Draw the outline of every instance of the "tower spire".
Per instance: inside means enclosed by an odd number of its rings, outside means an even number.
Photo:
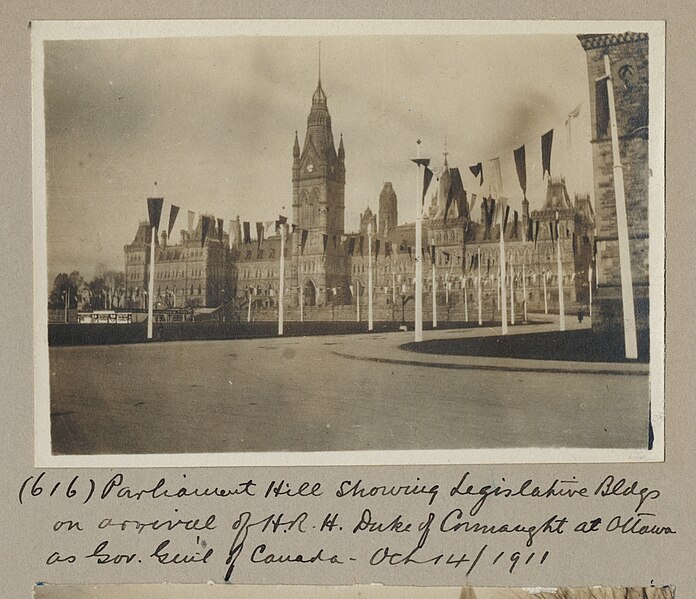
[[[321,86],[321,41],[319,41],[318,44],[318,85]]]
[[[444,158],[444,166],[448,166],[447,157],[449,153],[447,150],[447,141],[445,137],[444,144],[444,150],[443,154]]]

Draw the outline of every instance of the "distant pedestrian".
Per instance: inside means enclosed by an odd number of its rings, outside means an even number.
[[[584,312],[583,308],[579,308],[577,314],[578,322],[581,323],[582,323],[584,316]]]

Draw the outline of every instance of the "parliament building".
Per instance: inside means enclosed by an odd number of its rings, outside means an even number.
[[[423,248],[415,249],[415,223],[399,223],[397,191],[387,181],[379,193],[377,214],[369,206],[362,212],[358,231],[345,231],[346,152],[342,135],[336,148],[326,96],[320,78],[311,102],[303,144],[295,132],[292,171],[292,224],[285,224],[285,247],[281,249],[281,234],[276,229],[251,239],[249,224],[231,220],[229,233],[215,230],[201,243],[201,224],[181,232],[181,244],[168,246],[165,233],[157,240],[155,284],[158,305],[178,307],[221,307],[242,312],[252,302],[255,318],[273,318],[277,310],[280,251],[285,253],[285,294],[286,318],[295,319],[301,303],[305,318],[324,319],[330,306],[331,318],[354,317],[357,301],[366,306],[370,252],[373,260],[373,293],[377,318],[400,319],[407,309],[412,316],[416,257],[424,260],[425,319],[434,291],[442,319],[459,319],[477,309],[479,279],[482,288],[481,301],[487,319],[493,318],[501,303],[498,275],[500,224],[491,223],[488,201],[475,205],[461,187],[458,169],[449,167],[446,153],[443,168],[438,170],[430,185],[423,214]],[[530,213],[526,198],[520,214],[513,212],[504,231],[508,287],[521,316],[525,302],[528,309],[558,311],[557,242],[561,250],[565,308],[589,303],[589,270],[592,264],[595,220],[589,194],[570,198],[563,178],[549,178],[542,209]],[[137,302],[147,287],[149,247],[148,224],[142,222],[132,243],[125,246],[126,278],[131,303]]]

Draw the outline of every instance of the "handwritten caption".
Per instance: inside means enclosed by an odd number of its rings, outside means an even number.
[[[64,568],[79,562],[104,567],[136,569],[140,566],[203,568],[209,579],[229,581],[242,569],[280,565],[386,568],[421,567],[462,569],[467,577],[485,565],[512,574],[522,569],[543,568],[555,559],[566,559],[579,538],[610,538],[616,543],[650,542],[677,534],[677,530],[658,515],[663,492],[657,488],[610,474],[596,480],[511,480],[485,481],[466,471],[451,481],[423,481],[420,477],[403,484],[385,484],[367,479],[324,481],[292,480],[244,480],[214,487],[197,485],[184,474],[161,477],[144,486],[120,472],[101,478],[42,471],[23,479],[16,496],[22,506],[41,504],[48,531],[43,560],[48,567]],[[88,512],[80,507],[92,505]]]

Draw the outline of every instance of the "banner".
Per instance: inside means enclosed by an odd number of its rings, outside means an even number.
[[[491,192],[497,196],[503,193],[503,185],[501,173],[500,160],[498,157],[489,161],[490,168],[491,172],[490,179],[490,184]]]
[[[163,198],[147,198],[147,205],[148,209],[149,221],[150,228],[155,228],[153,229],[158,230],[160,223],[161,213],[163,205]]]
[[[553,129],[544,134],[541,139],[542,165],[543,172],[542,173],[542,179],[547,172],[551,177],[551,155],[553,139]]]
[[[211,218],[207,216],[202,216],[201,219],[202,232],[201,233],[201,247],[204,247],[205,243],[210,227],[211,222]]]
[[[527,181],[526,168],[526,157],[525,146],[523,145],[515,150],[514,151],[514,157],[519,183],[522,190],[524,198],[526,198]]]
[[[250,244],[251,242],[250,231],[250,222],[244,220],[243,225],[243,236],[244,234],[243,243],[246,244]]]
[[[257,248],[260,248],[261,243],[263,239],[263,236],[264,226],[263,222],[256,222],[257,242]]]
[[[483,171],[483,167],[481,161],[475,165],[469,167],[470,171],[474,177],[479,178],[479,185],[482,186],[484,181]]]
[[[174,227],[179,210],[179,207],[172,204],[170,207],[169,220],[167,233],[167,237],[170,238],[172,231]]]
[[[221,243],[223,240],[223,232],[224,222],[222,218],[218,218],[217,220],[218,230],[218,239]]]

